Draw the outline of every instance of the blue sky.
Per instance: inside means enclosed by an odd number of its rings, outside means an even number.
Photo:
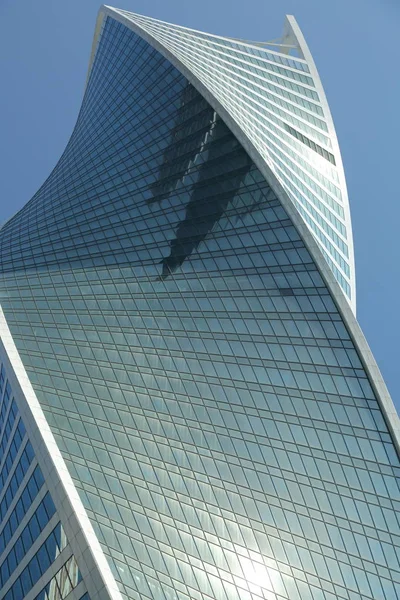
[[[251,0],[203,0],[199,2],[184,0],[122,0],[115,6],[161,19],[213,33],[253,40],[267,40],[280,36],[285,13],[295,14],[316,61],[334,118],[345,167],[353,222],[356,262],[358,302],[358,318],[383,374],[396,405],[400,411],[399,345],[400,333],[400,235],[399,231],[400,209],[397,179],[399,170],[400,107],[399,46],[400,5],[397,0]],[[62,152],[72,131],[81,102],[98,5],[97,0],[69,0],[65,2],[50,0],[0,0],[0,67],[2,92],[0,96],[1,131],[0,142],[0,224],[24,205],[48,175]]]

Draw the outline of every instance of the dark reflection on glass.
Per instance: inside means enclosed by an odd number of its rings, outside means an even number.
[[[47,584],[36,597],[35,600],[64,600],[82,579],[74,556],[71,556],[65,564]],[[86,593],[81,596],[80,600],[89,600],[89,595]]]
[[[169,195],[184,176],[190,172],[215,125],[216,116],[212,108],[198,93],[192,85],[188,84],[184,88],[181,95],[181,104],[177,112],[174,126],[171,131],[170,142],[165,151],[157,180],[151,187],[153,197],[149,199],[148,203],[160,202]]]
[[[64,530],[59,522],[19,576],[12,585],[4,598],[7,600],[19,600],[25,597],[40,578],[47,570],[66,546],[67,542]],[[51,600],[56,600],[56,598],[61,598],[60,593],[65,588],[68,593],[79,581],[81,575],[77,574],[73,575],[74,568],[71,564],[71,568],[65,569],[61,573],[57,584],[51,585],[47,590],[47,597]],[[54,590],[55,595],[52,598],[49,594],[50,587]]]
[[[157,181],[152,187],[153,196],[147,203],[160,202],[172,194],[180,183],[184,184],[186,177],[192,177],[194,181],[189,192],[190,199],[186,207],[185,219],[176,228],[176,237],[170,242],[170,254],[162,260],[162,272],[160,278],[164,279],[174,272],[205,238],[224,213],[230,202],[235,196],[251,166],[251,161],[237,141],[232,138],[228,129],[221,119],[189,83],[183,90],[181,104],[174,127],[171,133],[171,140],[164,154],[164,158]],[[221,147],[227,136],[230,136],[231,150],[227,160],[221,159]]]

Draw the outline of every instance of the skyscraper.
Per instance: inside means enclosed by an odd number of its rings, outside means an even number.
[[[391,600],[400,596],[399,427],[397,414],[355,317],[355,279],[350,215],[341,158],[331,116],[315,65],[295,20],[288,16],[282,38],[269,43],[249,42],[210,35],[103,6],[97,22],[84,99],[72,137],[53,172],[32,199],[1,229],[0,404],[0,600],[110,599],[223,600]]]

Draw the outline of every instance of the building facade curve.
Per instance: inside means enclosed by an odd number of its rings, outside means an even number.
[[[230,600],[371,600],[400,598],[400,546],[399,429],[397,413],[355,318],[355,280],[350,214],[339,148],[321,81],[294,17],[287,17],[283,37],[276,42],[252,43],[210,35],[103,6],[97,22],[84,99],[72,136],[56,167],[30,202],[0,229],[0,335],[0,597],[9,600],[103,599]],[[47,563],[40,560],[48,538]],[[29,500],[20,501],[29,486]]]

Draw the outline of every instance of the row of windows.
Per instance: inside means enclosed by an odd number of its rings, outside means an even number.
[[[0,396],[2,395],[3,391],[4,384],[5,380],[5,370],[3,364],[1,364],[0,369]]]
[[[259,365],[239,364],[219,359],[213,364],[204,361],[192,360],[167,359],[161,361],[159,357],[151,361],[152,356],[147,357],[143,354],[137,354],[136,366],[130,366],[123,370],[119,363],[80,367],[78,361],[68,363],[52,361],[48,366],[46,358],[33,360],[36,369],[44,369],[49,375],[57,378],[58,366],[69,370],[73,367],[77,375],[83,377],[92,375],[93,381],[100,378],[101,373],[106,374],[109,381],[124,381],[122,371],[126,372],[125,380],[140,388],[147,384],[149,389],[182,392],[186,389],[194,399],[198,397],[209,400],[224,400],[225,394],[221,391],[224,387],[229,396],[232,387],[242,389],[244,394],[256,384],[260,384],[263,391],[267,391],[266,386],[273,385],[277,393],[281,393],[280,387],[292,389],[294,395],[295,390],[329,394],[333,396],[348,396],[362,399],[369,388],[365,379],[360,379],[322,372],[312,372],[310,368],[291,370],[286,362],[275,366],[263,361]],[[321,418],[329,422],[337,422],[335,415],[336,411],[335,406],[331,412],[322,407],[322,415],[330,414],[331,418]],[[182,370],[178,377],[173,364],[181,365]],[[349,425],[343,410],[340,422]],[[70,386],[74,385],[73,378],[65,374],[65,379],[71,381]],[[200,384],[196,374],[205,376]],[[226,346],[226,342],[220,342],[219,346]],[[151,367],[151,362],[156,363],[155,368]],[[198,395],[201,388],[202,394]],[[200,386],[197,390],[196,385]]]
[[[68,595],[80,582],[82,580],[81,575],[74,556],[71,557],[41,591],[35,598],[34,600],[64,600]],[[88,593],[87,592],[82,597],[81,595],[80,600],[90,600]],[[17,600],[14,596],[12,600]]]
[[[324,120],[317,118],[313,114],[306,112],[301,108],[296,105],[288,103],[280,97],[270,94],[268,90],[275,90],[279,95],[281,90],[270,84],[257,78],[252,77],[254,85],[249,77],[249,71],[242,71],[233,70],[231,65],[225,61],[221,61],[218,54],[211,55],[207,50],[197,43],[184,44],[181,40],[177,45],[173,44],[180,52],[182,49],[185,55],[190,55],[197,58],[201,57],[203,63],[209,65],[217,64],[220,69],[231,78],[234,79],[243,81],[245,86],[249,87],[271,101],[281,106],[290,112],[295,114],[308,121],[313,125],[327,132],[328,128]],[[298,102],[298,97],[294,97]]]
[[[84,358],[94,382],[101,379],[101,373],[111,374],[108,356],[114,364],[115,376],[119,381],[121,375],[117,352],[122,352],[121,357],[125,359],[132,377],[138,378],[135,374],[141,366],[144,373],[151,373],[155,369],[154,375],[162,378],[163,373],[158,370],[166,368],[170,371],[175,363],[181,366],[184,380],[192,381],[193,377],[180,359],[184,352],[198,375],[204,375],[207,379],[196,377],[196,380],[216,385],[214,396],[206,395],[211,399],[223,401],[224,396],[219,391],[219,384],[229,385],[229,382],[216,381],[217,374],[211,366],[210,361],[215,363],[222,370],[220,374],[223,378],[232,378],[227,369],[234,369],[233,374],[237,380],[236,385],[243,389],[260,390],[253,377],[248,379],[246,385],[240,384],[243,375],[237,375],[237,365],[260,367],[265,366],[281,369],[287,369],[289,365],[293,371],[297,371],[297,377],[303,378],[300,371],[336,376],[357,377],[363,389],[363,394],[357,393],[357,382],[352,379],[349,384],[354,391],[351,395],[340,383],[341,398],[330,396],[327,401],[340,402],[346,404],[364,406],[364,402],[356,402],[351,398],[361,398],[366,394],[371,398],[371,390],[362,371],[348,368],[313,366],[309,351],[313,357],[319,356],[319,351],[324,352],[327,343],[299,345],[301,340],[296,340],[296,346],[285,345],[286,339],[281,339],[284,353],[290,356],[289,360],[298,361],[289,353],[296,347],[298,356],[303,356],[309,365],[291,363],[282,355],[274,337],[267,336],[268,345],[258,341],[259,336],[228,335],[213,340],[211,334],[207,336],[193,333],[192,341],[188,341],[182,333],[167,335],[164,341],[169,344],[170,351],[159,340],[164,332],[160,330],[154,333],[154,345],[147,340],[152,333],[142,334],[139,330],[137,335],[129,336],[133,347],[129,351],[117,348],[111,341],[121,334],[116,328],[112,336],[108,333],[106,346],[97,350],[100,340],[89,330],[86,335],[79,335],[79,330],[75,330],[75,336],[69,336],[70,340],[80,340],[82,344],[81,350],[74,350],[71,346],[62,351],[56,343],[61,341],[54,336],[55,347],[62,355],[58,358],[63,362],[68,359],[74,363],[74,368],[68,367],[67,379],[71,379],[71,386],[75,378],[74,373],[79,374],[85,389],[90,389],[89,371],[78,365],[80,357]],[[42,361],[35,357],[40,356],[50,360],[51,370],[59,363],[53,362],[51,351],[53,344],[44,338],[41,341],[43,345],[39,356],[36,351],[34,361],[36,368],[45,368]],[[138,342],[138,337],[146,342],[145,347],[158,350],[159,358],[154,358],[154,351],[146,356]],[[304,378],[300,387],[305,398],[314,395],[304,394],[305,390],[312,391]],[[254,340],[264,359],[259,358],[250,339]],[[97,347],[87,348],[92,338]],[[316,378],[315,383],[318,387],[314,391],[317,395],[321,390]],[[244,348],[249,348],[249,357],[245,357]],[[336,394],[335,390],[330,386],[328,393]],[[227,354],[227,360],[223,360],[225,349]],[[239,358],[234,354],[237,348],[239,352]],[[323,395],[318,395],[318,399],[326,399]],[[271,350],[270,360],[266,360]],[[209,349],[209,354],[202,354]],[[51,330],[47,331],[53,338]],[[291,395],[296,394],[292,389]],[[278,393],[285,393],[283,389]],[[338,348],[343,345],[338,343]],[[174,372],[173,377],[178,376]]]
[[[283,64],[291,68],[306,72],[310,71],[305,61],[301,61],[282,55],[277,52],[272,53],[265,48],[251,46],[245,42],[241,44],[229,38],[220,38],[217,36],[212,36],[200,31],[193,33],[180,27],[141,17],[140,15],[134,15],[135,19],[146,29],[163,32],[179,41],[183,39],[193,40],[202,39],[207,47],[220,47],[230,54],[237,56],[241,56],[250,54],[275,63]],[[304,76],[309,85],[313,85],[313,81],[310,77]],[[121,11],[129,17],[131,16],[129,12]],[[288,72],[293,76],[293,71]]]
[[[341,199],[341,194],[338,188],[332,185],[329,185],[329,181],[316,169],[315,169],[307,162],[301,156],[293,151],[293,146],[298,152],[298,148],[285,136],[284,132],[278,129],[265,119],[262,115],[258,114],[256,117],[257,121],[261,121],[263,125],[263,129],[259,129],[255,135],[259,139],[261,144],[265,141],[270,147],[274,154],[290,167],[290,178],[296,173],[296,180],[303,182],[317,194],[317,196],[305,192],[307,197],[312,203],[335,227],[346,238],[346,229],[343,222],[344,216],[344,210],[340,203]],[[315,177],[319,182],[328,187],[330,193],[327,192],[308,175],[305,170]],[[271,133],[272,128],[279,136],[279,138]],[[341,220],[334,215],[331,209],[343,219]],[[339,201],[332,199],[333,194]],[[317,198],[322,198],[323,203]],[[254,116],[250,121],[254,122]],[[262,152],[262,145],[260,149]]]
[[[74,401],[68,398],[67,392],[61,393],[63,404],[68,403],[69,411],[56,410],[56,423],[68,426],[62,415],[68,415],[73,419],[79,413],[96,419],[88,419],[87,431],[76,423],[73,430],[100,442],[104,441],[117,447],[122,443],[125,448],[129,446],[124,438],[138,432],[151,432],[153,427],[161,434],[166,427],[167,437],[193,443],[192,436],[196,437],[196,445],[202,445],[202,436],[195,430],[204,428],[209,431],[211,440],[215,438],[213,432],[223,434],[229,429],[232,436],[251,440],[254,433],[265,436],[259,443],[268,443],[269,436],[275,431],[274,440],[281,439],[272,424],[282,427],[282,439],[287,443],[293,443],[293,437],[288,433],[291,427],[301,425],[304,437],[309,437],[309,448],[321,448],[321,444],[314,435],[327,439],[327,451],[342,455],[353,454],[355,460],[365,453],[365,460],[376,461],[369,442],[364,440],[391,442],[385,424],[377,406],[371,403],[372,412],[363,403],[339,404],[340,397],[324,397],[321,393],[312,400],[309,395],[289,394],[283,390],[279,395],[252,390],[225,388],[226,395],[216,396],[214,402],[194,400],[189,402],[182,392],[176,397],[166,394],[154,393],[145,388],[137,388],[134,393],[111,388],[111,397],[103,399],[104,410],[96,406],[96,397],[105,396],[100,385],[98,396],[93,386],[82,386],[81,394],[74,394]],[[384,465],[388,463],[382,446],[373,442],[381,462],[371,466],[372,470],[386,472]],[[169,422],[171,417],[176,421],[180,436]],[[186,426],[191,428],[191,434],[183,435]],[[113,435],[106,429],[113,423]],[[361,453],[357,446],[358,438],[363,448]],[[349,446],[343,440],[354,439]],[[396,461],[394,456],[390,462],[396,467]],[[330,439],[333,434],[336,451]],[[215,441],[211,446],[220,449]],[[158,416],[154,422],[153,410]],[[266,429],[261,425],[266,420]]]
[[[388,441],[386,425],[376,403],[319,393],[314,395],[283,390],[276,394],[253,389],[225,387],[226,395],[223,394],[223,388],[213,387],[215,393],[212,401],[206,401],[200,395],[190,397],[190,403],[182,392],[177,396],[166,393],[151,393],[151,401],[149,396],[150,390],[143,394],[139,388],[135,391],[135,402],[132,406],[132,389],[124,385],[122,389],[110,388],[110,394],[104,394],[103,387],[83,381],[80,393],[74,394],[75,400],[64,400],[70,410],[97,418],[100,428],[108,424],[119,425],[115,431],[122,431],[126,428],[149,430],[143,417],[152,416],[147,410],[155,410],[159,418],[168,422],[171,417],[185,417],[185,422],[196,428],[205,423],[226,428],[227,424],[222,417],[228,413],[242,418],[242,413],[259,421],[261,417],[300,425],[304,427],[312,427],[322,435],[327,431],[354,435],[365,438]],[[235,424],[235,416],[232,416],[230,426],[242,432],[245,423]],[[215,369],[224,368],[223,363],[215,362]],[[102,398],[102,409],[99,408],[97,398]],[[101,439],[97,432],[96,439]],[[251,428],[244,427],[251,432]]]
[[[32,588],[66,546],[66,539],[61,524],[58,524],[40,547],[37,552],[4,596],[4,600],[23,600]]]
[[[4,456],[6,447],[8,443],[18,412],[18,410],[14,400],[12,400],[11,408],[7,416],[5,426],[2,432],[0,446],[0,456]],[[8,407],[10,402],[6,400],[7,393],[5,397],[2,407],[0,417],[0,423],[3,424],[6,417]]]
[[[12,468],[15,459],[19,451],[26,432],[22,420],[19,420],[18,424],[15,430],[5,459],[3,462],[2,467],[0,473],[0,494],[2,490],[10,472]],[[28,441],[26,452],[27,450],[28,457],[33,457],[33,451]],[[29,462],[33,459],[29,458]]]
[[[96,389],[104,398],[104,389],[99,382],[94,381],[92,385],[84,385],[80,388],[67,379],[70,390],[74,393],[75,403],[65,399],[68,393],[59,389],[63,403],[68,402],[71,412],[75,409],[78,414],[81,409],[87,415],[93,414],[98,421],[97,425],[90,421],[89,426],[92,439],[102,441],[102,431],[110,443],[113,435],[107,435],[108,414],[113,423],[111,398],[115,400],[116,408],[122,411],[125,427],[120,426],[115,429],[115,435],[123,437],[125,432],[132,434],[131,428],[150,432],[149,424],[139,408],[128,408],[135,397],[135,406],[144,408],[143,414],[152,419],[151,411],[158,409],[175,417],[185,416],[190,427],[199,428],[202,422],[225,428],[223,416],[229,411],[229,400],[237,406],[231,412],[239,418],[244,406],[247,415],[255,420],[260,419],[260,415],[269,420],[291,423],[307,428],[312,427],[323,437],[327,431],[334,433],[339,454],[348,454],[349,450],[343,442],[343,436],[351,436],[365,439],[389,441],[387,433],[374,433],[374,419],[382,432],[388,432],[385,425],[377,410],[372,413],[360,407],[368,408],[365,402],[353,402],[359,409],[351,408],[351,402],[343,403],[347,410],[338,405],[331,411],[330,404],[339,402],[339,397],[316,394],[314,399],[308,394],[291,394],[282,389],[274,393],[272,389],[259,390],[212,385],[215,394],[211,401],[203,398],[198,391],[203,388],[187,387],[187,393],[191,390],[193,400],[189,403],[185,394],[185,387],[190,385],[190,380],[185,381],[176,397],[167,392],[151,391],[143,385],[134,390],[123,385],[123,391],[111,388],[111,396],[105,403],[106,412],[96,407]],[[388,463],[384,453],[378,451],[382,466]],[[356,457],[360,455],[356,441],[351,447]],[[350,427],[347,420],[351,415],[355,420],[354,427]],[[366,452],[369,442],[361,440]],[[378,409],[375,403],[371,401],[371,409]],[[368,452],[369,460],[374,460],[372,452]],[[83,398],[89,398],[89,403],[82,403]],[[242,419],[239,431],[243,430],[244,424]],[[365,429],[361,423],[366,423],[370,430]],[[230,418],[232,428],[235,418]],[[69,389],[62,383],[63,390]],[[111,442],[118,446],[118,440]],[[128,406],[122,405],[125,400]],[[377,462],[376,471],[380,468]],[[85,397],[84,392],[91,395]],[[162,395],[163,400],[156,397]],[[237,423],[233,428],[238,429]],[[151,402],[148,394],[152,396]],[[391,461],[395,467],[396,462]],[[247,428],[250,433],[252,428]],[[201,405],[206,404],[207,408]]]
[[[205,258],[212,257],[214,250],[217,257],[227,255],[229,261],[236,256],[243,257],[248,253],[254,255],[258,253],[254,242],[263,247],[261,252],[267,259],[257,266],[266,273],[275,273],[275,284],[268,278],[268,286],[253,285],[257,278],[233,277],[228,268],[217,277],[215,273],[207,273],[203,283],[199,281],[197,268],[188,269],[164,281],[162,288],[154,285],[159,270],[156,265],[148,263],[135,264],[133,269],[128,266],[112,267],[99,266],[97,270],[101,279],[94,281],[90,270],[77,269],[43,278],[43,282],[33,281],[31,286],[26,277],[10,278],[7,282],[7,288],[15,300],[17,307],[30,311],[36,307],[63,310],[74,309],[85,302],[88,308],[106,312],[111,311],[125,315],[126,311],[135,312],[140,301],[140,313],[148,304],[151,311],[156,297],[166,301],[170,297],[180,303],[182,293],[190,290],[192,294],[184,294],[189,302],[194,302],[198,296],[201,312],[211,311],[206,299],[211,298],[216,303],[221,296],[221,301],[229,305],[216,310],[232,313],[236,311],[262,313],[303,313],[308,320],[327,320],[326,313],[330,313],[329,319],[341,320],[314,267],[306,250],[294,239],[289,227],[286,239],[292,238],[293,242],[278,243],[275,233],[269,230],[261,237],[256,232],[243,238],[254,241],[251,248],[235,243],[234,237],[230,240],[221,235],[210,243],[209,252],[204,252]],[[280,300],[279,307],[273,305],[284,287],[297,288],[296,297],[284,301],[291,303],[285,307]],[[268,251],[267,244],[272,245],[277,254]],[[222,279],[226,286],[218,287],[217,281]],[[297,258],[295,266],[289,262],[292,258]],[[35,294],[31,299],[27,297],[30,290]],[[261,297],[262,305],[258,304],[255,297]],[[252,288],[257,289],[257,294],[250,294]],[[282,230],[275,229],[279,237]],[[285,283],[282,271],[289,282]],[[279,317],[284,319],[289,316],[285,314]],[[162,311],[162,305],[154,310]],[[201,261],[193,257],[197,264]],[[245,304],[248,296],[250,304]],[[220,294],[221,290],[228,293]]]
[[[33,472],[27,484],[23,490],[20,497],[5,523],[3,521],[1,524],[3,528],[0,534],[0,553],[2,553],[22,521],[44,483],[44,478],[38,465]]]
[[[0,504],[0,522],[4,518],[17,493],[19,487],[34,458],[34,453],[30,442],[28,441],[22,453],[17,466],[10,480],[5,493],[2,498]],[[33,482],[32,485],[34,487]]]
[[[283,121],[289,121],[298,128],[303,130],[323,144],[329,147],[332,145],[328,134],[314,128],[311,124],[303,121],[275,105],[271,104],[258,94],[252,92],[249,88],[242,85],[236,80],[233,85],[232,80],[221,73],[219,68],[213,68],[210,63],[206,67],[201,63],[197,61],[194,54],[194,58],[186,57],[183,59],[194,73],[199,74],[199,78],[204,79],[207,83],[207,87],[211,88],[217,97],[224,95],[226,99],[223,103],[229,108],[234,100],[236,94],[240,93],[246,103],[250,102],[257,107],[265,110],[269,118],[278,125]],[[222,94],[223,90],[220,81],[222,78],[224,82],[224,88],[228,86],[231,90],[230,94]],[[215,77],[218,72],[218,78]]]
[[[343,354],[333,357],[330,348],[339,354],[341,345],[332,342],[337,339],[337,335],[307,335],[305,339],[292,340],[286,335],[273,333],[278,325],[278,313],[283,323],[290,315],[305,323],[315,323],[315,332],[322,322],[329,323],[338,322],[336,314],[327,312],[325,302],[329,297],[322,295],[306,296],[301,289],[302,284],[311,285],[312,272],[295,273],[286,271],[285,276],[291,284],[273,288],[257,296],[246,286],[248,293],[247,299],[237,295],[219,298],[212,294],[207,297],[200,289],[197,296],[184,299],[176,294],[166,297],[161,292],[156,299],[149,297],[144,301],[134,292],[129,296],[126,291],[132,284],[117,284],[116,291],[120,291],[122,295],[112,294],[107,297],[97,295],[86,280],[81,286],[82,296],[75,292],[75,283],[71,285],[72,297],[67,294],[62,301],[46,300],[38,288],[36,300],[24,311],[24,302],[16,299],[14,306],[19,319],[27,312],[42,330],[38,337],[60,338],[53,324],[60,323],[60,330],[68,326],[70,318],[77,312],[81,312],[79,319],[74,319],[74,330],[78,334],[80,327],[90,330],[96,325],[111,332],[134,324],[141,330],[149,318],[156,319],[163,318],[162,325],[157,328],[169,337],[180,337],[179,328],[175,329],[176,319],[180,319],[194,336],[200,331],[206,340],[215,338],[215,333],[220,333],[221,327],[215,328],[213,319],[220,320],[224,326],[225,337],[233,343],[241,341],[272,345],[269,352],[265,346],[256,346],[267,352],[252,353],[252,357],[269,358],[277,353],[284,359],[278,349],[273,347],[277,342],[271,338],[284,336],[288,339],[279,340],[284,352],[288,351],[287,360],[298,362],[290,346],[325,346],[324,357],[315,350],[311,350],[312,357],[303,354],[301,362],[324,365],[361,368],[356,358],[350,362]],[[172,351],[181,349],[173,339],[169,345],[158,336],[153,344],[144,332],[130,333],[126,332],[132,345],[141,348],[140,338],[150,347]],[[257,317],[270,316],[272,327],[268,333],[261,332],[257,325]],[[114,349],[115,341],[105,332],[101,341],[104,348]],[[108,360],[97,345],[91,358],[100,360]],[[233,354],[238,357],[246,356],[240,343],[236,343]],[[238,251],[239,262],[234,266],[249,267],[249,263],[241,262],[246,253]],[[60,353],[68,355],[68,346],[73,338],[63,336],[67,351],[60,348]],[[31,350],[42,350],[42,339],[39,345],[31,339]],[[24,324],[22,328],[30,340],[29,324]],[[175,328],[163,327],[171,318]],[[206,351],[201,343],[197,351],[200,355]],[[38,317],[42,310],[46,317],[46,322]],[[312,313],[312,307],[319,307],[318,313]],[[300,253],[288,251],[293,258]],[[242,323],[238,310],[244,316]],[[100,322],[101,315],[105,315],[105,319]],[[98,285],[97,290],[107,287]],[[165,302],[166,311],[161,310]],[[278,277],[279,284],[284,282]],[[76,352],[70,347],[71,353]]]
[[[7,381],[4,394],[1,400],[0,422],[0,432],[2,428],[4,423],[5,417],[11,398],[11,388],[8,381]]]
[[[34,458],[33,448],[28,440],[21,454],[5,492],[1,493],[0,512],[0,555],[1,557],[39,493],[44,483],[42,472],[38,465],[33,471],[6,522],[5,521],[9,508],[18,495],[20,486]],[[0,565],[0,588],[4,588],[16,569],[56,512],[55,507],[49,492],[47,491],[34,512]],[[14,583],[6,596],[15,600],[22,600],[31,588],[66,545],[67,541],[59,523],[20,576]],[[45,589],[47,600],[63,600],[81,579],[75,560],[72,556]],[[15,421],[18,416],[18,408],[12,396],[12,392],[9,382],[7,382],[0,414],[0,429],[7,414],[7,418],[2,435],[0,451],[6,448]],[[21,419],[13,435],[13,440],[1,471],[0,480],[3,486],[13,466],[14,460],[19,451],[25,435],[25,428]],[[4,387],[6,372],[2,364],[0,372],[2,378],[0,386]]]
[[[301,262],[309,263],[309,256],[303,248],[290,253],[293,247],[299,245],[298,241],[289,242],[289,235],[290,229],[276,228],[272,227],[261,234],[256,222],[263,216],[262,212],[245,213],[239,205],[218,222],[215,233],[215,240],[202,249],[201,259],[207,266],[212,261],[220,261],[219,269],[226,263],[222,261],[228,259],[234,263],[235,258],[240,256],[242,262],[240,266],[248,266],[249,256],[257,261],[251,266],[266,270],[272,267],[284,266],[288,272],[293,270],[291,263],[297,264]],[[156,268],[154,262],[168,252],[168,245],[171,241],[154,231],[154,235],[150,232],[146,237],[136,233],[134,243],[125,235],[116,240],[97,242],[98,234],[93,235],[91,241],[80,246],[79,235],[77,241],[77,249],[74,253],[68,252],[71,259],[77,258],[77,252],[81,256],[80,261],[81,265],[85,263],[85,257],[92,257],[99,262],[108,252],[117,257],[119,262],[127,262],[128,258],[134,270],[148,264],[148,273],[149,279]],[[55,247],[52,257],[45,253],[50,247],[46,245],[37,249],[37,253],[35,258],[23,260],[33,260],[39,263],[56,263],[58,254]],[[193,221],[191,224],[194,234],[191,238],[187,237],[187,242],[199,243],[199,237],[205,233],[201,231],[202,223]],[[249,224],[246,230],[243,225],[237,228],[237,235],[233,235],[232,226],[235,219]],[[69,295],[81,295],[78,287],[70,286]],[[131,283],[128,289],[135,291],[138,283]],[[308,256],[308,260],[304,261],[297,258],[299,254]],[[27,295],[24,289],[20,288],[18,293],[22,297]],[[46,302],[55,302],[48,292]],[[275,252],[284,248],[289,254]],[[264,261],[259,260],[258,253],[264,257]],[[292,256],[292,261],[288,260],[286,256]],[[178,224],[178,218],[177,214],[174,218]],[[70,242],[64,242],[67,248]],[[211,272],[214,268],[206,268]],[[28,306],[32,306],[33,299]],[[60,253],[67,257],[65,252]],[[210,214],[210,220],[214,218]]]
[[[0,588],[4,586],[7,581],[41,533],[47,524],[55,513],[55,507],[53,502],[49,493],[47,492],[18,538],[10,550],[7,556],[0,566]],[[32,497],[35,491],[28,483],[28,488]],[[0,545],[5,536],[2,533]]]
[[[323,148],[308,138],[300,132],[299,132],[289,125],[285,123],[285,126],[288,132],[295,137],[308,146],[327,160],[329,160],[332,164],[336,165],[335,158],[333,154],[327,151]]]
[[[187,358],[194,360],[203,360],[206,368],[209,360],[231,363],[227,368],[235,368],[233,364],[244,366],[249,364],[248,359],[255,359],[254,366],[266,366],[314,373],[365,377],[358,362],[350,363],[351,350],[344,350],[342,344],[331,342],[340,338],[340,324],[336,321],[318,321],[294,319],[288,320],[242,318],[244,320],[202,316],[184,316],[180,318],[173,313],[164,317],[150,313],[129,318],[120,315],[112,319],[111,315],[103,321],[103,329],[96,335],[95,325],[100,319],[100,313],[94,314],[92,319],[83,319],[80,327],[76,326],[68,333],[68,315],[59,313],[59,322],[63,323],[58,336],[51,326],[43,327],[40,321],[35,323],[41,338],[49,337],[53,343],[50,347],[43,338],[38,349],[36,342],[29,343],[29,336],[26,347],[34,352],[35,366],[40,367],[44,364],[39,358],[41,354],[51,360],[65,361],[67,356],[72,362],[83,356],[88,361],[86,366],[78,367],[81,375],[99,377],[97,367],[107,367],[107,362],[119,369],[120,351],[126,360],[128,369],[141,366],[151,369],[174,369],[173,356],[184,372],[192,372],[179,359],[181,351],[192,353]],[[129,336],[131,349],[119,349],[115,339],[122,333],[118,324],[135,327],[135,333]],[[215,376],[213,369],[203,372],[198,362],[190,363],[194,368],[194,373]],[[143,340],[145,347],[159,350],[144,357],[139,340]],[[82,342],[82,348],[74,349],[74,340]],[[23,331],[30,336],[32,328],[27,324]],[[47,356],[52,347],[56,350],[54,358]],[[193,343],[187,340],[186,332],[193,336]],[[58,368],[58,362],[50,362],[51,368]],[[93,344],[92,350],[86,346],[88,342]],[[328,393],[337,393],[331,388]],[[111,327],[107,329],[107,319]],[[353,393],[357,397],[361,397],[359,393]],[[75,372],[69,368],[68,373]],[[302,339],[303,332],[306,339]]]
[[[279,71],[270,68],[269,64],[249,56],[247,57],[243,55],[235,57],[226,53],[225,48],[221,46],[213,48],[213,55],[217,54],[221,56],[223,60],[245,72],[249,70],[254,74],[264,81],[271,81],[281,86],[278,91],[282,93],[288,89],[306,98],[310,98],[313,102],[306,101],[305,107],[313,105],[315,111],[319,114],[324,115],[320,104],[314,104],[319,102],[319,96],[315,90],[296,83],[292,80],[310,85],[311,79],[307,77],[307,81],[299,79],[302,75],[296,72],[279,69]],[[287,93],[292,97],[291,91]]]
[[[143,347],[132,344],[128,350],[118,350],[116,346],[104,347],[89,347],[85,345],[77,349],[71,344],[54,343],[38,346],[37,342],[26,340],[25,347],[43,360],[35,360],[38,367],[45,367],[49,370],[58,370],[63,361],[69,356],[71,361],[83,359],[87,368],[94,364],[98,368],[108,367],[111,363],[117,364],[121,359],[128,370],[137,367],[203,375],[207,377],[214,377],[242,379],[239,367],[249,365],[249,359],[253,359],[253,365],[313,373],[363,377],[361,366],[356,361],[354,370],[349,359],[357,358],[348,350],[338,348],[283,344],[259,342],[255,336],[254,342],[244,341],[232,341],[227,335],[225,340],[203,339],[201,346],[195,354],[188,346],[185,355],[176,351],[177,339],[170,336],[171,345],[167,349],[163,343],[157,344],[158,335],[152,345],[144,335],[137,335],[146,341],[146,347],[158,349],[158,354],[145,354]],[[231,323],[227,322],[227,328],[232,327]]]

